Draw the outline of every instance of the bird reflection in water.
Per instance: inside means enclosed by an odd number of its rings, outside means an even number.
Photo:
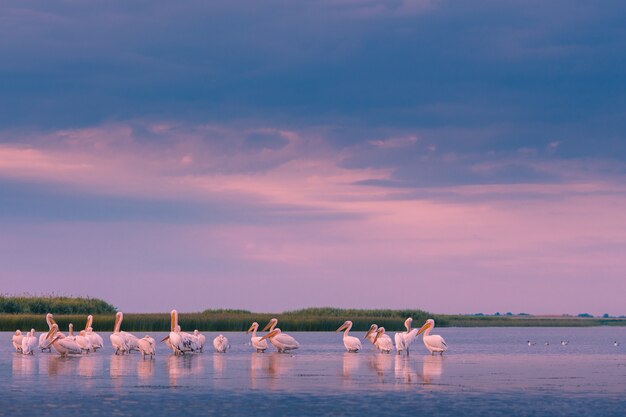
[[[43,361],[44,367],[48,376],[73,375],[77,374],[78,362],[77,357],[65,357],[55,355],[51,356],[45,356]],[[42,363],[40,361],[40,366]]]
[[[423,380],[418,374],[414,367],[414,361],[409,356],[399,355],[395,355],[394,368],[394,372],[396,383],[401,384],[412,384],[421,383]]]
[[[78,368],[77,373],[79,377],[84,378],[82,383],[85,387],[89,388],[93,387],[94,377],[102,374],[102,368],[104,357],[97,355],[84,355],[79,358],[78,363]]]
[[[342,371],[342,379],[344,387],[348,388],[352,386],[352,381],[358,371],[360,365],[361,355],[356,355],[352,353],[348,352],[343,352]]]
[[[112,381],[115,390],[120,390],[122,386],[123,380],[126,377],[132,374],[134,359],[131,355],[118,355],[114,354],[110,356],[110,374]]]
[[[379,383],[385,383],[385,374],[389,375],[393,366],[394,362],[393,363],[394,356],[383,354],[378,354],[378,353],[369,357],[369,361],[368,364],[370,369],[377,375]]]
[[[443,356],[431,355],[426,355],[423,357],[422,374],[423,384],[429,384],[436,383],[441,377],[443,373],[443,362],[447,359]]]
[[[149,381],[153,377],[154,371],[154,360],[152,358],[144,360],[144,359],[138,361],[137,368],[137,376],[140,381]]]
[[[13,356],[12,365],[12,371],[13,375],[34,375],[37,371],[37,367],[36,358],[32,355],[24,355],[15,353]]]
[[[184,355],[180,356],[172,355],[167,358],[166,366],[169,379],[170,386],[176,386],[179,380],[188,376],[202,374],[204,370],[204,359],[203,355]]]
[[[251,353],[251,363],[250,368],[251,388],[263,388],[272,390],[279,389],[281,381],[288,385],[293,384],[293,380],[288,378],[282,379],[281,377],[293,367],[294,356],[288,354],[273,352],[269,354]],[[269,384],[259,384],[263,380],[269,380]]]

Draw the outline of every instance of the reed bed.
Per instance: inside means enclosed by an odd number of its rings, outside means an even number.
[[[97,314],[116,313],[116,308],[103,300],[95,298],[55,296],[54,295],[44,296],[14,296],[0,295],[0,313],[19,314],[44,314],[51,312],[58,314]]]
[[[332,312],[316,311],[320,314],[311,314],[318,309],[313,309],[307,313],[300,311],[275,314],[227,310],[211,310],[199,313],[179,313],[179,323],[184,331],[192,331],[196,329],[202,331],[246,331],[254,320],[262,327],[274,316],[279,320],[279,327],[284,331],[334,331],[346,320],[353,320],[353,331],[367,331],[373,322],[391,331],[402,330],[404,321],[409,316],[414,318],[414,327],[420,326],[427,318],[434,318],[438,327],[569,327],[610,325],[621,326],[626,325],[626,319],[580,318],[563,318],[559,317],[541,318],[530,316],[521,317],[444,315],[435,315],[417,310],[344,310],[336,309]],[[170,331],[170,321],[169,312],[144,314],[125,313],[122,325],[123,330],[139,332]],[[26,330],[33,328],[37,331],[47,330],[44,314],[0,314],[0,331],[12,331],[17,329]],[[86,315],[55,315],[55,320],[63,331],[67,331],[70,321],[78,331],[85,327]],[[108,332],[113,330],[115,314],[94,314],[93,328],[97,331]],[[384,314],[377,314],[378,311],[384,311]]]

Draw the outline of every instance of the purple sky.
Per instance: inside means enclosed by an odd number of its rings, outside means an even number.
[[[100,296],[127,312],[239,308],[270,312],[315,306],[379,308],[420,308],[439,313],[505,312],[623,314],[626,285],[626,5],[617,1],[603,2],[602,8],[583,2],[389,0],[318,1],[131,2],[115,1],[89,3],[30,1],[0,3],[0,291]]]

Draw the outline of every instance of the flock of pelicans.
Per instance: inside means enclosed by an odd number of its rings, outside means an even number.
[[[52,314],[48,313],[45,318],[50,331],[43,333],[37,339],[34,329],[25,334],[18,329],[12,339],[12,343],[17,352],[24,354],[32,354],[38,347],[42,352],[54,350],[61,355],[89,353],[103,347],[103,338],[92,330],[93,317],[89,314],[85,328],[74,336],[73,325],[69,323],[69,331],[67,335],[61,332]],[[406,331],[395,333],[395,348],[400,355],[403,351],[409,354],[409,347],[416,338],[423,333],[423,341],[427,349],[433,354],[442,353],[448,349],[445,340],[440,335],[429,335],[435,324],[431,318],[419,329],[411,327],[413,319],[408,317],[404,323]],[[143,357],[155,355],[156,347],[155,339],[147,335],[142,338],[121,330],[123,312],[117,312],[110,340],[116,355],[139,351]],[[299,343],[291,336],[283,332],[277,327],[278,321],[275,317],[261,330],[269,332],[262,336],[257,335],[259,324],[254,322],[246,333],[252,333],[251,346],[258,352],[264,352],[268,347],[267,340],[281,353],[288,352],[299,348]],[[178,312],[172,309],[170,334],[162,340],[177,356],[190,352],[203,352],[206,338],[196,330],[192,333],[182,332],[178,322]],[[372,324],[365,336],[381,353],[390,353],[394,348],[391,338],[385,332],[385,328]],[[353,322],[347,321],[338,328],[337,332],[343,331],[343,343],[347,351],[356,353],[362,349],[361,341],[356,337],[349,335]],[[230,346],[227,338],[220,334],[213,341],[214,350],[224,354]]]

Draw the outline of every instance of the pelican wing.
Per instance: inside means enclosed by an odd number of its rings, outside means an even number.
[[[270,340],[274,343],[281,345],[282,349],[291,350],[299,348],[299,343],[291,336],[285,333],[279,333]]]
[[[354,352],[358,351],[362,349],[362,346],[360,341],[357,337],[349,336],[344,336],[343,341],[344,345],[348,351],[353,352]]]

